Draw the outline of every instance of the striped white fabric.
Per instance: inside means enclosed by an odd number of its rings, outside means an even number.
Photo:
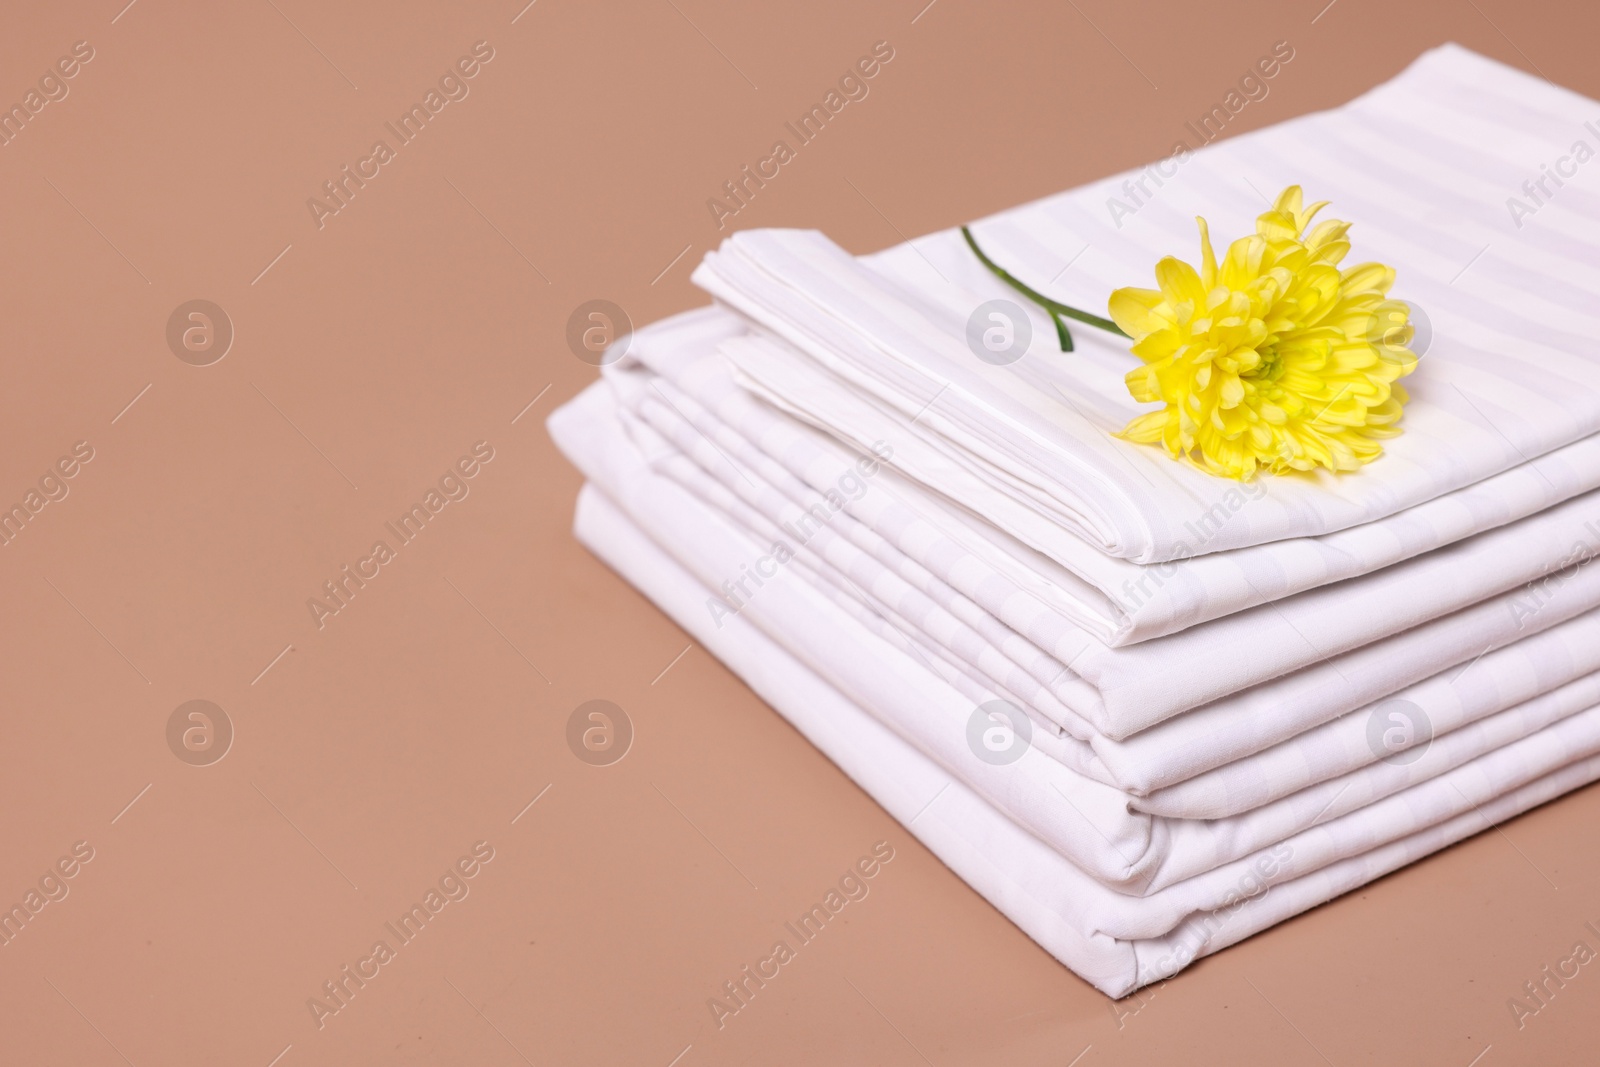
[[[851,473],[858,458],[742,391],[710,348],[738,325],[707,309],[641,330],[627,360],[607,372],[622,404],[662,442],[648,449],[657,468],[761,537],[819,559],[818,580],[846,602],[858,599],[972,692],[999,691],[1065,734],[1105,752],[1106,768],[1090,763],[1091,774],[1146,791],[1172,782],[1173,760],[1129,761],[1113,743],[1204,704],[1208,734],[1175,726],[1157,737],[1182,736],[1183,769],[1192,774],[1237,758],[1501,646],[1600,605],[1600,569],[1560,573],[1600,551],[1600,491],[1593,491],[1431,553],[1137,645],[1114,648],[1077,624],[1068,604],[1090,601],[1096,589],[887,469],[864,481]],[[1304,539],[1162,565],[1118,564],[1149,573],[1140,586],[1158,591],[1194,578],[1218,584],[1231,569],[1247,587],[1255,580],[1234,559],[1243,553],[1305,556]],[[1493,507],[1475,508],[1470,488],[1404,513],[1329,539],[1416,544],[1438,530],[1422,512],[1491,515]],[[829,516],[826,494],[849,482],[840,513],[820,525],[806,518],[810,508]],[[722,581],[743,581],[721,598],[730,610],[751,587],[732,561]],[[895,459],[908,435],[903,426],[885,426],[879,442]],[[1548,484],[1524,469],[1528,484]],[[1159,742],[1136,749],[1154,754]]]
[[[715,607],[723,602],[708,593],[732,573],[770,571],[738,612],[989,801],[1100,881],[1130,895],[1154,896],[1182,882],[1193,888],[1214,883],[1194,880],[1253,853],[1324,823],[1350,815],[1343,853],[1318,836],[1319,848],[1301,850],[1302,862],[1332,862],[1412,829],[1415,813],[1459,813],[1470,801],[1449,783],[1474,761],[1535,776],[1600,747],[1599,674],[1583,672],[1600,618],[1546,636],[1538,651],[1508,650],[1481,659],[1460,691],[1483,694],[1463,701],[1456,716],[1424,686],[1409,693],[1439,714],[1438,734],[1415,761],[1377,759],[1384,750],[1369,748],[1365,760],[1354,757],[1346,718],[1253,758],[1241,749],[1239,765],[1324,761],[1328,773],[1216,819],[1209,813],[1152,816],[1133,795],[1030,744],[1011,762],[992,764],[974,749],[968,730],[977,707],[998,696],[995,689],[957,685],[929,659],[938,646],[913,644],[887,619],[894,613],[806,545],[781,566],[759,568],[735,562],[759,560],[774,536],[740,521],[736,507],[711,504],[682,481],[655,472],[643,456],[672,447],[638,423],[643,452],[623,429],[625,415],[597,385],[551,420],[558,443],[591,480],[697,578],[708,591],[696,610],[713,629],[722,629],[733,616]],[[1226,737],[1292,714],[1234,713]],[[1513,694],[1518,682],[1534,699],[1498,701],[1491,693]],[[1367,716],[1358,716],[1360,743],[1367,744]],[[1431,688],[1450,693],[1453,686],[1440,679]],[[1208,747],[1202,728],[1192,747]]]
[[[940,485],[960,484],[962,499],[976,500],[988,491],[982,478],[943,459],[900,415],[877,408],[818,370],[791,347],[767,334],[747,334],[724,316],[706,310],[651,327],[650,343],[633,350],[663,377],[691,379],[690,389],[720,418],[753,437],[765,432],[793,435],[792,422],[777,419],[783,430],[771,431],[773,407],[806,417],[781,397],[820,393],[863,440],[893,442],[895,465],[923,483],[893,474],[884,480],[908,508],[935,529],[962,538],[966,552],[1009,574],[1055,612],[1111,646],[1136,643],[1315,587],[1367,573],[1539,511],[1600,486],[1600,435],[1593,435],[1465,487],[1378,520],[1320,536],[1300,537],[1144,565],[1107,555],[1064,528],[1048,526],[1049,545],[1038,550],[1005,532],[987,509],[982,520],[953,500],[926,489],[923,472],[936,468]],[[1203,550],[1233,514],[1251,507],[1267,490],[1266,479],[1244,486],[1214,480],[1210,503],[1184,524],[1189,546]],[[761,361],[768,405],[754,402],[748,391],[731,382],[721,360],[704,369],[693,369],[713,337],[746,367]],[[847,451],[821,440],[808,451],[808,462],[838,464]],[[996,496],[999,513],[1005,513],[1009,502]]]
[[[990,254],[1040,291],[1094,310],[1117,285],[1145,285],[1162,254],[1193,255],[1195,213],[1222,239],[1249,232],[1268,195],[1293,182],[1355,224],[1353,261],[1384,260],[1431,331],[1400,439],[1360,474],[1223,482],[1112,435],[1138,412],[1122,382],[1134,359],[1122,344],[1079,327],[1077,353],[1057,353],[1052,324],[1028,307],[1034,340],[1018,362],[994,366],[967,346],[968,319],[984,301],[1013,298],[951,230],[856,260],[809,231],[742,232],[706,258],[695,278],[724,304],[640,330],[626,358],[550,419],[552,436],[589,480],[579,504],[578,536],[725,661],[964,878],[1063,962],[1114,996],[1600,775],[1600,566],[1600,299],[1600,197],[1580,183],[1530,185],[1579,138],[1600,148],[1600,105],[1450,45],[1349,105],[1205,148],[1127,211],[1124,175],[1005,212],[973,227]],[[983,741],[996,700],[1019,710],[1024,740],[1000,759]]]
[[[699,609],[709,591],[606,496],[586,487],[579,503],[576,531],[581,540],[657,603],[755,689],[952,869],[1065,965],[1114,998],[1170,976],[1193,961],[1523,811],[1600,778],[1600,757],[1558,733],[1539,732],[1526,747],[1508,746],[1499,760],[1468,762],[1425,793],[1400,793],[1391,807],[1327,819],[1299,833],[1145,897],[1128,896],[1107,886],[986,802],[958,776],[926,756],[740,614],[718,629]],[[1600,732],[1600,723],[1574,716],[1578,734]]]
[[[1348,529],[1466,486],[1600,431],[1600,300],[1600,198],[1574,181],[1557,190],[1531,216],[1515,218],[1506,204],[1541,167],[1600,124],[1600,105],[1457,47],[1429,51],[1397,78],[1343,107],[1205,147],[1133,215],[1113,223],[1106,201],[1120,192],[1124,175],[1003,212],[972,227],[990,255],[1032,286],[1075,306],[1099,309],[1116,286],[1151,284],[1153,264],[1166,253],[1196,258],[1195,215],[1205,215],[1220,240],[1249,233],[1268,196],[1290,183],[1305,184],[1310,198],[1333,200],[1332,214],[1354,221],[1352,261],[1379,260],[1397,268],[1396,294],[1424,310],[1434,337],[1414,375],[1403,436],[1389,443],[1387,457],[1354,475],[1268,478],[1262,498],[1235,510],[1200,547],[1187,527],[1217,503],[1219,480],[1110,435],[1139,412],[1122,380],[1135,361],[1122,339],[1078,327],[1078,352],[1064,356],[1043,313],[1033,314],[1033,343],[1019,363],[995,367],[976,358],[965,341],[968,318],[986,300],[1016,297],[977,262],[956,231],[937,233],[858,261],[813,231],[753,231],[737,234],[708,256],[694,277],[703,287],[798,349],[847,391],[907,422],[939,460],[909,473],[1046,554],[1063,527],[1112,556],[1148,562]],[[745,345],[727,351],[754,386],[857,446],[871,445],[831,392],[805,390]]]

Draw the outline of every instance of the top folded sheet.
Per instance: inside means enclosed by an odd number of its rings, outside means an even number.
[[[1328,533],[1391,515],[1600,431],[1600,194],[1549,175],[1551,160],[1570,169],[1600,150],[1600,104],[1451,44],[1425,54],[1396,78],[1344,106],[1209,146],[1154,169],[1113,178],[1001,213],[972,227],[989,255],[1030,286],[1068,304],[1099,311],[1114,287],[1150,284],[1160,256],[1196,257],[1195,215],[1204,215],[1221,243],[1250,231],[1269,194],[1296,182],[1352,224],[1350,264],[1375,259],[1397,268],[1393,296],[1411,304],[1423,327],[1401,436],[1386,442],[1386,455],[1356,473],[1260,477],[1250,491],[1112,435],[1145,409],[1130,398],[1122,377],[1138,363],[1123,339],[1077,327],[1078,351],[1061,354],[1046,313],[1028,304],[1033,340],[1020,360],[1000,367],[977,358],[968,343],[968,320],[986,300],[1021,300],[977,262],[956,229],[937,233],[868,257],[853,258],[815,232],[770,230],[738,233],[707,257],[694,276],[702,287],[787,341],[844,389],[806,389],[752,345],[725,351],[750,388],[845,440],[870,448],[875,432],[857,425],[839,397],[847,393],[896,418],[941,459],[906,473],[1047,553],[1053,528],[1064,527],[1111,556],[1149,563]]]

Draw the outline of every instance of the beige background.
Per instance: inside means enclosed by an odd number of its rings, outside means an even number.
[[[1576,1063],[1595,1058],[1600,969],[1588,967],[1519,1032],[1505,1002],[1600,920],[1599,789],[1584,790],[1203,962],[1157,991],[1115,1006],[1048,957],[961,883],[714,660],[570,539],[577,475],[552,449],[541,420],[595,377],[564,345],[567,315],[586,299],[614,299],[639,323],[704,302],[687,274],[720,236],[704,204],[878,39],[897,53],[870,90],[737,216],[737,226],[817,226],[863,252],[1158,157],[1279,39],[1297,56],[1231,127],[1243,130],[1344,101],[1451,39],[1600,97],[1594,5],[1475,0],[1177,4],[936,2],[740,4],[726,0],[330,5],[297,0],[103,0],[8,7],[0,34],[0,102],[15,100],[80,39],[96,54],[0,153],[0,503],[16,502],[78,440],[95,456],[0,554],[4,735],[0,759],[0,904],[18,901],[79,840],[95,855],[0,953],[0,1059],[9,1064],[731,1064]],[[861,901],[721,1031],[704,1002],[878,839],[899,852]],[[495,456],[425,532],[319,631],[305,604],[480,439]],[[495,850],[469,887],[319,1031],[305,1003],[480,839]],[[321,230],[305,204],[480,39],[495,58]],[[624,707],[638,732],[628,757],[608,768],[583,765],[563,739],[571,710],[597,696]],[[226,358],[202,368],[179,361],[164,341],[168,315],[195,297],[221,304],[237,331]],[[237,733],[220,763],[186,766],[167,745],[167,718],[191,698],[220,704]]]

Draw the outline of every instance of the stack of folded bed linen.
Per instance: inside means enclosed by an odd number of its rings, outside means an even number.
[[[1600,776],[1600,567],[1585,567],[1600,537],[1600,196],[1572,181],[1533,204],[1522,183],[1600,125],[1600,104],[1450,45],[1352,103],[1196,151],[1130,215],[1107,210],[1108,197],[1128,203],[1122,175],[972,224],[986,253],[1032,287],[1075,306],[1100,309],[1113,287],[1147,283],[1158,257],[1193,249],[1196,214],[1223,237],[1250,232],[1267,193],[1298,182],[1353,223],[1354,258],[1389,263],[1422,331],[1401,434],[1360,471],[1222,479],[1114,435],[1140,411],[1123,382],[1136,361],[1125,340],[1078,328],[1076,352],[1059,352],[1052,319],[1030,304],[1032,342],[1014,362],[978,357],[968,323],[987,301],[1016,298],[951,230],[857,259],[814,231],[743,231],[706,257],[694,278],[718,303],[641,330],[597,383],[551,417],[553,437],[589,480],[577,504],[576,535],[725,662],[969,884],[1071,969],[1113,997]],[[1537,219],[1508,211],[1508,195],[1536,208]]]

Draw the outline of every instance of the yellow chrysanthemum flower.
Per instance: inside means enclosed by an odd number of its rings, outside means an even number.
[[[1185,459],[1213,474],[1247,481],[1257,471],[1354,470],[1382,455],[1381,439],[1395,436],[1407,394],[1396,382],[1415,368],[1407,306],[1386,296],[1395,279],[1392,267],[1367,263],[1341,271],[1338,266],[1349,250],[1348,223],[1329,219],[1304,232],[1325,201],[1303,209],[1301,187],[1291,185],[1257,221],[1257,233],[1233,242],[1219,266],[1204,218],[1200,219],[1201,270],[1170,256],[1156,264],[1157,289],[1121,288],[1109,297],[1110,317],[1135,341],[1131,351],[1146,363],[1127,374],[1126,383],[1136,401],[1162,403],[1162,408],[1134,419],[1121,434],[1132,441],[1163,444],[1172,457]]]

